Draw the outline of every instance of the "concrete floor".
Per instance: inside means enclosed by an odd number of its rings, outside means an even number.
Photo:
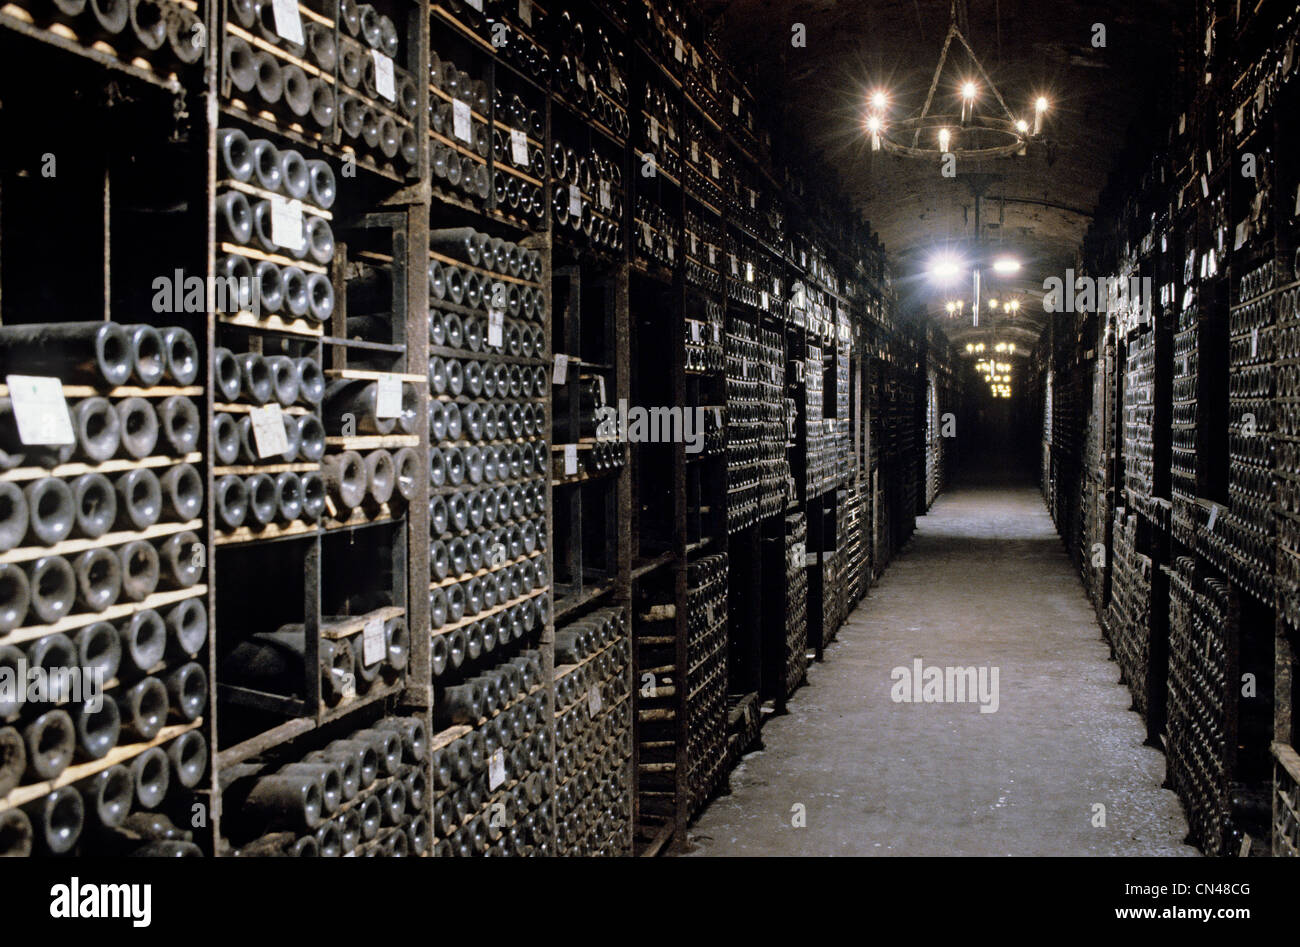
[[[851,615],[784,715],[770,720],[762,732],[763,749],[748,754],[730,777],[730,794],[716,797],[691,829],[689,851],[697,855],[934,855],[938,856],[1197,855],[1183,840],[1188,829],[1175,794],[1163,789],[1164,755],[1143,743],[1144,732],[1080,584],[1035,486],[972,479],[941,495],[879,584]],[[911,667],[917,657],[927,666],[998,667],[998,710],[982,714],[977,703],[904,703],[891,700],[893,667]],[[803,807],[807,826],[794,828],[798,805]]]

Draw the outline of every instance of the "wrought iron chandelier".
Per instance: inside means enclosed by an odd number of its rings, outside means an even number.
[[[951,0],[949,28],[922,109],[912,116],[896,120],[889,120],[889,93],[879,89],[870,95],[866,126],[874,151],[882,150],[905,157],[938,158],[951,153],[960,157],[991,158],[1025,154],[1030,143],[1041,139],[1044,117],[1050,104],[1041,95],[1033,102],[1033,122],[1012,113],[959,26],[958,0]],[[960,103],[959,111],[946,111],[934,101],[955,39],[968,53],[975,70],[960,82],[956,97]],[[979,102],[990,93],[1001,111],[1000,115],[980,111]]]

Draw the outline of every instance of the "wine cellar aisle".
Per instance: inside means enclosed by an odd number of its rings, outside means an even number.
[[[852,2],[827,12],[773,0],[0,0],[0,856],[563,857],[858,851],[915,828],[905,852],[1000,853],[1007,833],[1027,852],[1295,855],[1300,851],[1300,763],[1292,704],[1300,593],[1300,171],[1290,146],[1300,14],[1295,0],[1198,0],[1183,12],[1164,0],[1109,35],[1087,3],[917,0],[912,11]],[[918,708],[895,696],[890,672],[917,659],[948,682],[919,703],[972,703],[957,685],[1002,671],[987,708]],[[1091,840],[1063,823],[1099,783],[1133,803],[1112,805],[1110,834]],[[767,847],[724,826],[789,820],[799,803],[808,833]],[[862,834],[812,825],[835,792],[869,815]],[[1068,718],[1065,694],[1105,738],[1044,744]],[[931,789],[890,780],[907,743],[926,759]],[[993,755],[951,769],[977,742]]]

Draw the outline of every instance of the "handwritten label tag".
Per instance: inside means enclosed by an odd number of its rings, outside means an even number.
[[[271,195],[272,221],[272,241],[279,246],[295,251],[301,251],[305,238],[303,227],[303,208],[300,200],[288,200],[278,195]]]
[[[483,12],[483,4],[482,0],[467,0],[467,4],[472,8],[478,12]]]
[[[467,143],[473,142],[471,109],[468,103],[456,99],[453,103],[453,136]]]
[[[280,406],[276,403],[263,406],[252,406],[249,410],[255,445],[259,458],[267,458],[285,454],[288,450],[288,441]]]
[[[502,310],[497,308],[491,308],[488,314],[488,322],[487,343],[489,347],[501,348],[503,344],[503,324],[504,314]]]
[[[601,712],[602,704],[601,692],[598,686],[592,686],[588,692],[588,706],[589,714],[593,717]]]
[[[75,443],[75,437],[67,404],[60,379],[51,377],[10,375],[6,377],[20,441],[26,445],[65,445]]]
[[[700,164],[699,151],[699,146],[698,141],[692,140],[690,146],[691,161],[695,164]]]
[[[569,213],[571,217],[581,217],[582,209],[582,196],[580,188],[572,183],[569,187]]]
[[[552,381],[554,385],[566,385],[568,365],[568,358],[567,354],[555,353],[554,358]]]
[[[368,620],[364,626],[363,635],[362,659],[365,666],[373,665],[383,660],[386,652],[386,645],[383,620],[377,616]]]
[[[296,0],[273,0],[274,31],[284,39],[293,44],[304,44],[304,34],[301,16]]]
[[[577,449],[577,444],[564,444],[564,473],[566,477],[578,474]]]
[[[401,416],[401,404],[402,400],[401,381],[395,374],[382,374],[377,381],[376,409],[375,413],[377,418],[396,418]]]
[[[586,74],[582,69],[576,69],[576,80],[580,88],[585,91],[587,87]]]
[[[680,37],[675,37],[675,43],[674,54],[677,61],[682,62],[685,60],[683,43]]]
[[[378,50],[372,50],[372,55],[375,71],[376,89],[379,95],[391,102],[396,102],[394,67],[393,59]]]
[[[612,209],[613,205],[610,183],[606,180],[602,180],[599,184],[599,200],[601,208],[607,210]]]
[[[652,116],[649,120],[649,135],[651,142],[657,145],[659,144],[659,127],[657,118]]]
[[[510,133],[512,159],[516,166],[528,168],[530,163],[527,140],[525,132],[518,129],[512,129]]]
[[[506,777],[504,749],[498,748],[489,756],[488,769],[488,784],[490,790],[495,790],[505,783]]]
[[[532,5],[530,0],[519,0],[518,7],[518,15],[522,23],[526,26],[532,27]]]
[[[738,97],[733,94],[732,101],[732,112],[734,116],[739,117],[740,113],[740,101]]]
[[[717,159],[712,154],[709,157],[711,172],[711,176],[716,179],[720,178],[720,165]]]

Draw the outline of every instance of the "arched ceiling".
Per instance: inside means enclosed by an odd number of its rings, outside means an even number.
[[[987,313],[981,330],[971,329],[969,313],[960,320],[945,316],[942,303],[953,292],[935,288],[923,272],[934,249],[950,241],[971,241],[975,234],[975,189],[981,189],[980,230],[986,253],[1006,252],[1024,261],[1015,279],[992,277],[985,294],[1018,294],[1022,306],[1003,335],[1028,350],[1046,322],[1041,303],[1043,280],[1073,266],[1099,197],[1131,126],[1145,105],[1156,116],[1155,99],[1172,79],[1176,0],[962,0],[958,22],[1011,111],[1033,122],[1033,99],[1041,93],[1050,99],[1043,144],[1023,157],[958,161],[956,178],[942,177],[938,160],[905,158],[871,152],[863,127],[867,92],[883,84],[891,93],[891,116],[920,110],[951,19],[951,0],[717,0],[704,6],[717,20],[728,59],[748,68],[763,112],[795,139],[794,148],[817,156],[834,170],[840,188],[881,237],[894,262],[907,309],[929,311],[957,345],[989,334]],[[942,83],[935,100],[950,110],[958,98]],[[792,46],[793,24],[806,27],[806,48]],[[963,73],[970,60],[955,48],[948,60]],[[1094,47],[1095,23],[1105,27],[1105,47]]]

